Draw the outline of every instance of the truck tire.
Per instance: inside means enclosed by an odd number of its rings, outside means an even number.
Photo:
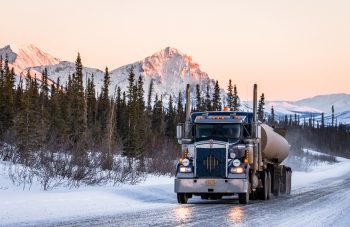
[[[238,195],[239,199],[239,203],[242,204],[248,204],[249,202],[249,193],[239,193]]]
[[[261,200],[268,200],[268,193],[269,189],[268,180],[268,172],[266,171],[265,170],[262,174],[262,180],[263,188],[260,189],[260,196],[259,196]]]
[[[286,185],[286,194],[289,195],[290,195],[291,191],[291,176],[292,172],[289,170],[288,169],[286,176],[287,174]]]
[[[279,169],[278,168],[274,168],[272,176],[273,179],[272,184],[272,191],[274,196],[279,196],[281,193],[281,174]]]
[[[188,198],[188,196],[184,193],[177,193],[177,199],[178,203],[183,204],[187,204]]]
[[[288,186],[288,171],[286,167],[283,167],[282,170],[282,172],[280,184],[281,184],[280,189],[281,194],[287,194]]]
[[[268,191],[267,196],[268,194],[268,199],[267,197],[268,200],[272,198],[272,194],[271,191],[272,185],[271,174],[268,170],[267,172],[267,187]]]

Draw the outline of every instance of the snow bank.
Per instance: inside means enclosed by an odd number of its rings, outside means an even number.
[[[350,172],[350,160],[340,157],[336,157],[337,163],[331,164],[324,162],[320,163],[316,166],[310,167],[310,171],[306,172],[297,171],[293,171],[292,176],[292,188],[294,189],[306,186],[322,180],[342,176]],[[328,155],[323,153],[322,153],[311,150],[305,149],[303,150],[313,155]]]
[[[75,189],[58,188],[51,191],[42,191],[39,184],[33,183],[30,192],[28,189],[22,190],[22,187],[18,187],[14,186],[8,176],[6,162],[0,162],[0,225],[11,225],[31,222],[50,221],[61,221],[66,219],[70,219],[93,216],[106,215],[125,212],[138,210],[142,210],[174,205],[176,202],[173,191],[173,178],[163,176],[159,177],[153,176],[149,176],[146,181],[139,185],[122,185],[118,187],[108,186],[88,186]]]

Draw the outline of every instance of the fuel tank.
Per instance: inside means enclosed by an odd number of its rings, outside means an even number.
[[[261,139],[262,157],[267,159],[270,160],[277,160],[279,164],[280,163],[285,159],[286,159],[289,153],[289,145],[286,139],[279,134],[275,132],[273,128],[265,124],[261,124]]]

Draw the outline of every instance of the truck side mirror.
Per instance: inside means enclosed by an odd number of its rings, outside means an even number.
[[[183,129],[184,131],[183,124],[178,124],[177,127],[176,136],[177,134],[177,139],[180,140],[183,138],[184,134]]]

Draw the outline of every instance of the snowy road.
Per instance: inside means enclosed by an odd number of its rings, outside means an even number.
[[[219,201],[203,201],[199,199],[194,199],[190,200],[191,204],[183,205],[174,204],[170,207],[166,205],[161,209],[152,209],[145,211],[130,212],[112,216],[104,216],[78,220],[52,223],[50,225],[61,226],[177,226],[181,225],[188,226],[225,226],[229,225],[242,226],[300,226],[304,225],[311,226],[350,226],[350,174],[345,177],[338,177],[325,180],[321,184],[314,184],[294,190],[290,196],[283,196],[267,201],[255,201],[248,205],[239,205],[236,197],[230,198]]]

